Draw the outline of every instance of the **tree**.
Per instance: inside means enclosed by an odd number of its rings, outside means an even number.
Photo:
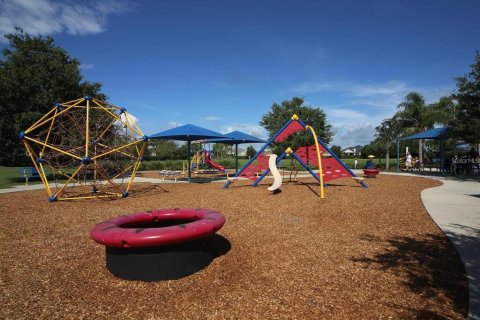
[[[330,149],[334,154],[340,157],[342,152],[342,148],[341,147],[337,145],[333,145]]]
[[[294,113],[301,119],[314,128],[318,137],[328,144],[331,140],[333,136],[330,125],[326,122],[326,114],[319,108],[312,108],[314,107],[304,105],[304,99],[297,97],[295,97],[290,100],[284,100],[281,104],[273,103],[271,110],[263,116],[260,123],[269,133],[270,138],[284,125],[287,120],[291,118]],[[294,134],[289,137],[282,143],[277,146],[275,152],[282,153],[287,147],[291,147],[294,150],[301,146],[305,146],[313,144],[313,138],[308,134],[303,132],[300,134]]]
[[[433,127],[434,121],[431,117],[432,113],[428,112],[426,103],[423,97],[420,93],[416,92],[410,92],[405,98],[404,102],[400,103],[397,108],[403,110],[399,113],[397,113],[399,120],[401,123],[403,128],[412,128],[415,133],[423,132]],[[419,138],[418,143],[419,152],[419,156],[420,166],[423,162],[423,140]]]
[[[393,142],[396,140],[400,134],[401,128],[399,120],[399,115],[398,113],[393,117],[388,119],[384,119],[380,125],[375,128],[376,129],[375,142],[380,145],[384,147],[386,160],[386,170],[390,169],[389,168],[389,158],[392,141]]]
[[[246,155],[249,159],[253,157],[257,152],[257,150],[251,145],[247,147],[246,151]]]
[[[89,95],[101,100],[106,100],[106,96],[100,92],[102,84],[82,81],[78,60],[70,57],[64,49],[54,44],[54,39],[50,37],[44,38],[40,36],[33,37],[18,28],[16,33],[5,35],[11,47],[3,50],[3,58],[0,63],[0,165],[11,165],[25,163],[26,159],[24,147],[19,143],[18,136],[19,132],[25,129],[51,109],[56,102],[62,102],[76,99],[84,95]]]
[[[432,128],[436,124],[448,124],[451,120],[456,108],[454,101],[448,97],[443,97],[437,102],[427,105],[422,95],[417,92],[410,92],[405,98],[404,102],[400,103],[397,108],[402,110],[395,114],[396,121],[398,122],[398,133],[402,132],[408,134],[424,132]],[[423,139],[418,139],[418,154],[421,167],[423,164]]]
[[[474,63],[471,66],[472,70],[467,74],[461,77],[456,78],[457,84],[457,91],[453,96],[458,104],[454,119],[452,122],[453,131],[454,135],[462,139],[466,142],[472,144],[476,144],[480,143],[480,54],[477,50]]]
[[[156,147],[156,154],[157,158],[161,160],[174,159],[179,158],[178,145],[174,142],[176,141],[168,140],[155,140],[156,141],[150,143],[154,143]]]
[[[231,154],[231,146],[226,144],[220,143],[216,143],[213,147],[213,151],[215,155],[216,158],[226,158],[228,154]]]

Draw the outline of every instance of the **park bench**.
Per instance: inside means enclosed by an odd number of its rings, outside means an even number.
[[[26,186],[27,184],[28,186],[28,181],[32,178],[38,179],[40,176],[36,168],[34,167],[22,167],[17,169],[20,177],[20,179],[25,179]]]

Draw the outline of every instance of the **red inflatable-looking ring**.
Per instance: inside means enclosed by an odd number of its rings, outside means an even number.
[[[180,209],[162,209],[116,217],[98,224],[91,231],[91,237],[98,243],[112,247],[149,247],[176,244],[201,238],[213,234],[223,226],[225,222],[225,218],[221,213],[211,211],[207,209]],[[167,226],[155,227],[155,225],[164,222],[174,222],[177,220],[179,223]],[[149,223],[153,226],[149,228]]]
[[[365,176],[368,177],[376,177],[379,173],[379,169],[364,169],[363,171]]]

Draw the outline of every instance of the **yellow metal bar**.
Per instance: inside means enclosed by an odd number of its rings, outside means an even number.
[[[137,162],[132,173],[130,180],[128,183],[126,190],[128,192],[130,188],[131,184],[133,181],[135,177],[137,171],[141,164],[141,161],[137,160]],[[146,143],[145,142],[142,146],[139,157],[140,158],[143,156],[146,145]]]
[[[126,172],[132,168],[135,164],[132,164],[132,165],[128,167],[124,170],[113,177],[112,178],[112,179],[116,179],[117,178],[122,174]]]
[[[104,102],[94,98],[92,100],[95,102],[102,104],[105,104],[112,107],[118,109],[116,110],[121,110],[122,108],[118,106],[114,105],[113,104]]]
[[[97,179],[97,159],[95,159],[93,160],[94,172],[94,183]],[[97,149],[97,145],[95,145],[94,148],[94,155],[96,155]]]
[[[53,196],[58,199],[58,197],[63,191],[71,181],[80,171],[84,166],[83,164],[81,165],[80,165],[78,169],[73,173],[67,181],[61,188],[61,189],[57,191],[57,193]]]
[[[47,147],[51,149],[70,156],[76,159],[81,160],[82,160],[82,158],[78,156],[74,155],[70,153],[55,147],[44,143],[35,139],[25,136],[24,139],[26,139],[36,143]]]
[[[106,112],[117,119],[119,119],[117,120],[125,125],[131,130],[142,136],[143,136],[143,133],[138,131],[134,128],[131,127],[127,121],[123,121],[121,118],[121,117],[107,109],[103,106],[94,100],[92,101],[97,104],[100,107]]]
[[[74,100],[73,100],[62,103],[60,104],[65,105],[66,105],[80,101],[81,101],[85,98],[79,98]]]
[[[90,139],[89,132],[89,117],[90,105],[89,100],[87,100],[86,113],[86,133],[85,150],[85,157],[88,157],[89,152],[89,137]]]
[[[114,152],[119,152],[119,151],[128,147],[135,144],[142,142],[145,142],[141,139],[137,140],[136,140],[128,144],[122,146],[118,148],[113,149],[102,154],[94,156],[92,159],[93,160],[104,156]]]
[[[53,108],[38,120],[27,129],[26,131],[31,130],[29,129],[33,127],[37,124],[42,121],[50,115],[53,111],[57,110],[57,108],[55,107]]]
[[[44,143],[47,144],[47,143],[49,139],[50,135],[54,122],[55,116],[58,111],[58,108],[57,110],[56,108],[54,117],[52,117],[52,121],[51,123]],[[43,146],[42,149],[41,154],[40,152],[39,156],[42,157],[45,150],[45,146]]]
[[[111,195],[107,195],[89,196],[69,197],[63,198],[57,198],[58,201],[77,200],[84,199],[88,199],[105,198],[112,198],[112,195],[114,195],[117,197],[121,198],[122,196],[122,194],[111,193]]]
[[[112,121],[105,129],[97,138],[96,140],[99,141],[100,141],[100,140],[103,136],[111,127],[116,121],[116,119],[113,119]]]
[[[109,176],[104,175],[103,172],[99,171],[98,170],[99,175],[103,177],[104,180],[110,184],[121,193],[122,193],[122,191],[120,187],[111,181],[108,177]]]
[[[27,134],[33,130],[34,130],[44,124],[48,122],[51,119],[47,119],[37,124],[36,125],[31,127],[24,132]],[[64,109],[60,112],[55,115],[55,117],[57,117],[66,112],[70,109],[74,107],[80,103],[83,99],[82,100],[73,105],[70,106]]]
[[[130,121],[136,129],[137,129],[141,136],[145,135],[144,134],[143,131],[139,128],[135,121],[133,121],[132,116],[132,115],[125,111],[124,114],[125,112],[125,116],[127,119],[128,117]]]
[[[123,152],[119,150],[115,150],[119,153],[133,159],[136,158],[135,156],[126,152]],[[106,147],[108,148],[109,146],[99,143],[98,144],[99,146]],[[139,139],[138,141],[140,141]]]
[[[319,166],[320,189],[320,197],[323,198],[324,198],[324,191],[323,174],[320,150],[317,136],[314,130],[311,126],[307,125],[305,128],[311,132],[314,138],[315,142],[318,160]]]
[[[49,196],[51,196],[51,191],[48,185],[48,182],[44,173],[41,169],[40,171],[39,168],[35,158],[33,157],[34,153],[31,147],[28,143],[27,141],[23,140],[23,142],[31,159],[36,169],[39,174],[43,184],[46,189]],[[42,174],[43,172],[43,176]]]
[[[46,182],[45,185],[45,186],[47,190],[48,195],[51,196],[52,193],[46,177],[46,174],[43,166],[42,163],[39,163],[39,164],[41,171],[41,178],[42,176],[44,177]]]

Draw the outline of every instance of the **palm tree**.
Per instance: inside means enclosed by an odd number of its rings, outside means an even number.
[[[417,92],[410,92],[405,98],[404,102],[400,103],[397,108],[402,110],[396,113],[403,129],[417,133],[426,131],[432,128],[436,124],[447,124],[454,120],[456,105],[450,97],[441,97],[438,102],[427,105],[422,95]],[[420,166],[423,166],[423,140],[419,138],[419,156]]]
[[[410,92],[405,98],[403,102],[398,105],[397,109],[402,110],[398,114],[400,120],[403,128],[407,129],[410,128],[418,133],[423,132],[433,127],[434,123],[435,123],[434,114],[426,104],[423,96],[417,92]],[[419,156],[420,166],[423,166],[423,140],[419,138]]]

